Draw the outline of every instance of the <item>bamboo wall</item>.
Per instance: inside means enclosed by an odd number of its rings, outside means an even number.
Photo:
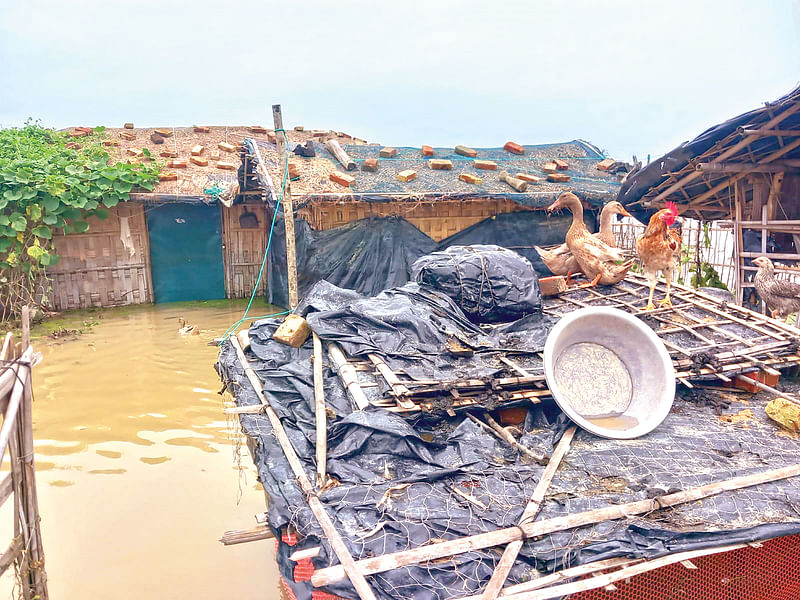
[[[227,298],[236,298],[249,297],[253,291],[263,258],[271,216],[264,204],[259,201],[254,203],[235,205],[229,208],[221,207],[222,217],[223,253],[226,292]],[[245,212],[253,214],[258,220],[258,228],[243,228],[240,224],[240,218]],[[266,284],[267,278],[265,273],[258,290],[258,295],[263,296],[266,292]]]
[[[357,220],[374,216],[401,216],[410,222],[433,239],[439,241],[487,218],[502,213],[520,211],[526,208],[510,200],[494,200],[477,198],[465,200],[408,200],[385,202],[371,202],[353,201],[333,202],[317,200],[312,201],[299,213],[316,230],[326,230]]]
[[[149,245],[143,204],[130,202],[121,204],[111,209],[109,217],[104,220],[89,218],[90,228],[86,233],[53,236],[56,251],[61,257],[59,262],[48,270],[52,288],[52,305],[57,310],[133,304],[153,301],[152,286],[149,259]],[[127,218],[134,252],[132,256],[124,246],[121,237],[121,217]]]

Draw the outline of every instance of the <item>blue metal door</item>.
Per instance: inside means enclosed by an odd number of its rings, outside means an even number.
[[[149,235],[151,265],[155,303],[179,301],[219,299],[225,298],[220,210],[218,206],[179,203],[148,207],[146,212]]]

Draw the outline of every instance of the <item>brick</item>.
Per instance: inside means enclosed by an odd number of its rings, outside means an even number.
[[[82,131],[86,133],[88,135],[93,133],[94,129],[90,127],[84,127],[80,126],[78,127],[74,127],[75,131]]]
[[[218,161],[216,166],[220,169],[225,170],[235,170],[237,169],[237,165],[231,162],[222,161]]]
[[[547,162],[542,168],[542,170],[548,173],[555,173],[558,169],[557,165],[553,162]]]
[[[562,183],[570,181],[570,176],[565,174],[557,173],[552,173],[547,176],[548,181]]]
[[[193,128],[194,133],[210,133],[210,127],[204,126],[196,126],[196,124]]]
[[[428,161],[429,168],[437,170],[451,170],[453,167],[452,161],[443,159],[432,159]]]
[[[128,140],[132,140],[136,139],[136,135],[132,133],[123,131],[124,132],[119,132],[119,136],[121,139]]]
[[[294,130],[300,132],[304,131],[304,126],[300,125],[298,125],[294,127]]]
[[[520,155],[524,154],[525,150],[523,146],[512,141],[509,141],[504,145],[504,149],[509,152],[515,154]]]
[[[605,171],[609,169],[616,161],[611,158],[607,158],[597,163],[596,167],[598,170]]]
[[[358,138],[353,138],[353,140],[354,144],[359,145],[366,145],[368,144],[367,140],[362,139]]]
[[[289,174],[290,179],[294,179],[300,176],[299,169],[298,165],[295,163],[289,162],[288,168]]]
[[[376,172],[378,169],[378,158],[369,158],[364,160],[362,164],[362,170],[372,172]]]
[[[356,181],[355,177],[349,175],[338,171],[334,171],[336,172],[331,173],[329,177],[330,180],[344,187],[349,187]]]
[[[212,150],[210,153],[210,158],[213,160],[219,160],[221,156],[221,154],[219,150]]]
[[[129,164],[140,164],[140,162],[137,158],[131,157],[126,161],[128,165]]]
[[[463,145],[456,145],[454,149],[455,153],[461,155],[473,158],[477,156],[477,151],[471,148],[467,147]]]
[[[84,137],[88,135],[89,134],[85,131],[76,130],[76,131],[69,132],[67,133],[68,137],[73,138]]]
[[[553,162],[559,170],[565,170],[569,168],[569,166],[567,162],[561,159],[553,159],[552,163]]]
[[[176,159],[168,161],[166,166],[170,168],[187,168],[188,165],[186,160],[182,159]]]
[[[129,123],[124,123],[123,127],[126,129],[133,129],[134,127],[134,123],[128,122]]]
[[[773,387],[777,385],[780,377],[764,371],[757,371],[743,374],[743,377],[757,381],[769,386]],[[755,385],[747,383],[737,378],[734,381],[734,388],[743,389],[752,393],[758,393],[760,390]]]
[[[70,142],[65,145],[66,148],[71,149],[77,150],[81,149],[81,145],[77,143],[73,142]]]
[[[486,160],[474,160],[474,168],[482,170],[497,170],[497,163],[492,161]]]
[[[458,176],[460,180],[471,184],[482,184],[482,178],[476,175],[468,173],[462,173]]]
[[[516,178],[532,183],[537,183],[539,182],[544,178],[531,175],[524,173],[516,173],[515,176]]]
[[[236,146],[232,144],[225,142],[221,142],[217,145],[219,149],[224,151],[230,153],[234,152],[236,150]]]
[[[201,156],[205,149],[203,145],[195,145],[191,150],[191,155],[194,156]]]
[[[380,150],[379,155],[382,158],[391,158],[397,155],[398,151],[396,148],[389,147],[385,147]]]
[[[399,172],[396,177],[398,181],[405,182],[409,182],[414,180],[417,176],[417,172],[413,170],[409,169]]]
[[[346,140],[352,140],[353,138],[351,135],[344,132],[339,132],[338,136]]]
[[[566,280],[564,276],[551,276],[549,277],[539,278],[539,285],[542,295],[546,297],[551,296],[555,296],[567,290]]]
[[[143,151],[141,149],[129,148],[126,151],[128,155],[136,157],[139,157],[143,155]]]
[[[150,140],[155,144],[163,144],[165,140],[165,138],[159,134],[153,132],[150,136]]]
[[[155,132],[164,137],[171,137],[173,133],[172,129],[166,128],[159,128],[154,130]]]
[[[103,140],[103,145],[107,147],[118,146],[119,142],[116,140]]]
[[[276,133],[272,131],[270,131],[266,133],[268,141],[269,141],[273,143],[276,143]]]
[[[421,154],[424,156],[433,156],[434,154],[434,150],[431,146],[425,145],[423,145],[421,149]]]
[[[191,156],[190,161],[193,164],[199,166],[208,166],[208,158],[199,156]]]
[[[328,132],[323,130],[312,130],[311,133],[312,137],[319,138],[326,136]]]
[[[177,158],[179,154],[175,151],[171,150],[165,150],[161,152],[158,154],[162,157],[167,158]]]
[[[279,342],[299,349],[305,342],[311,334],[311,330],[307,322],[302,316],[295,314],[289,314],[275,331],[272,338]]]
[[[262,126],[256,125],[252,126],[251,125],[248,129],[251,133],[262,134],[266,134],[268,130]]]
[[[176,181],[177,179],[177,172],[168,171],[167,172],[163,172],[159,173],[159,180],[162,181]]]

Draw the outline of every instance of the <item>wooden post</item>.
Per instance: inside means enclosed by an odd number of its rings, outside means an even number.
[[[534,520],[538,514],[546,493],[563,457],[567,452],[577,429],[573,424],[563,435],[555,449],[552,456],[533,493],[520,519],[520,524]],[[500,560],[497,564],[488,584],[480,600],[495,600],[498,596],[515,561],[524,543],[524,540],[516,540],[507,545]]]
[[[744,273],[741,255],[743,242],[741,220],[742,222],[742,212],[740,186],[738,181],[734,183],[735,210],[734,219],[734,261],[736,266],[735,271],[735,292],[736,302],[741,306],[743,302],[743,277]]]
[[[30,343],[30,309],[28,305],[22,306],[21,316],[22,338],[22,342],[23,350],[27,349],[27,348]]]
[[[323,374],[323,360],[322,343],[317,334],[312,332],[313,344],[313,371],[315,402],[316,436],[317,488],[324,487],[327,480],[327,424]]]
[[[293,209],[294,209],[288,172],[288,156],[285,131],[278,131],[283,129],[281,106],[277,104],[272,106],[277,148],[279,156],[281,173],[281,183],[286,176],[286,185],[282,200],[284,211],[284,220],[286,244],[288,289],[289,297],[289,308],[294,310],[298,303],[295,235]]]

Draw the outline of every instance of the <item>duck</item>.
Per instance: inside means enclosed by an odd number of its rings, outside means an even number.
[[[566,242],[551,250],[547,250],[538,246],[534,246],[545,265],[554,275],[567,275],[567,285],[572,274],[580,272],[580,268],[577,261],[570,251]],[[593,235],[601,240],[612,248],[616,248],[616,240],[612,228],[613,215],[631,216],[619,201],[613,201],[606,204],[601,211],[599,232]]]
[[[182,335],[199,335],[200,331],[198,328],[192,325],[188,325],[186,321],[183,317],[179,317],[178,320],[179,328],[178,333]]]
[[[570,252],[587,279],[591,279],[590,288],[599,285],[612,285],[622,280],[634,263],[633,259],[625,261],[623,254],[619,249],[610,246],[588,231],[583,219],[583,209],[580,199],[574,194],[570,192],[564,192],[546,209],[549,213],[566,207],[572,212],[573,220],[566,237],[566,244]]]

